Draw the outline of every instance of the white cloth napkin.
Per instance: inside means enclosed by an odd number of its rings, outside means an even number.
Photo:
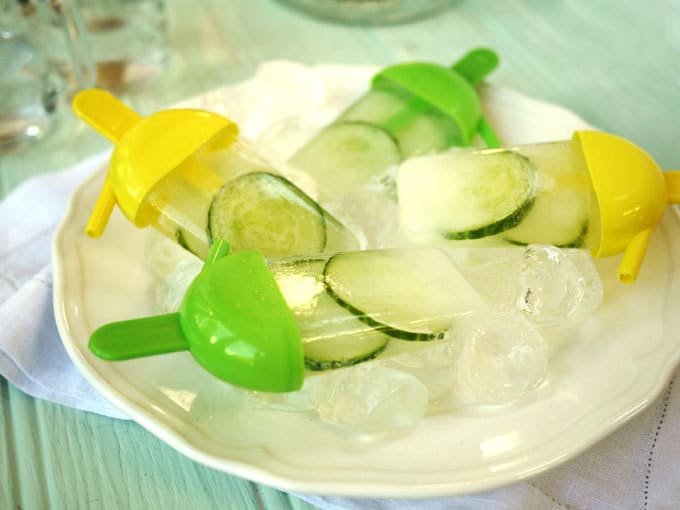
[[[125,418],[124,414],[104,400],[79,373],[71,362],[60,340],[54,319],[50,260],[52,235],[65,210],[68,200],[77,185],[104,162],[108,153],[93,157],[71,169],[30,180],[24,183],[0,203],[0,374],[17,387],[32,396],[79,409],[118,418]]]
[[[55,227],[64,213],[69,196],[84,178],[99,167],[108,155],[103,153],[71,169],[26,181],[0,204],[0,374],[17,387],[32,396],[79,409],[117,418],[124,418],[123,414],[104,400],[85,380],[70,361],[60,341],[53,316],[50,259],[50,244]],[[552,509],[677,509],[680,499],[680,383],[677,372],[674,380],[658,400],[637,417],[584,454],[553,471],[526,482],[476,495],[425,500],[372,499],[297,495],[303,499],[322,508],[331,510],[360,509],[376,510],[511,509],[533,510]]]

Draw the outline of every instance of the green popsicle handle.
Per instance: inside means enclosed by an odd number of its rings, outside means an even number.
[[[215,262],[220,259],[229,255],[231,250],[229,243],[225,240],[221,239],[217,239],[211,244],[209,252],[204,262],[204,268]]]
[[[182,331],[180,323],[180,317],[178,313],[162,315],[107,324],[96,330],[92,335],[89,342],[89,348],[96,356],[109,361],[119,361],[179,351],[188,350],[189,345]]]
[[[462,76],[472,86],[474,86],[483,80],[485,76],[497,67],[499,63],[499,57],[495,52],[487,48],[477,48],[468,53],[452,66],[452,69]],[[501,142],[489,123],[481,116],[478,128],[478,133],[488,148],[497,148],[501,146]]]
[[[497,148],[502,146],[501,142],[491,126],[484,117],[481,117],[479,123],[478,128],[478,132],[483,141],[484,141],[487,148]]]
[[[96,330],[90,338],[89,347],[91,351],[99,357],[111,361],[117,361],[162,354],[191,349],[181,327],[180,316],[179,312],[170,314],[160,315],[108,324]],[[230,254],[230,246],[225,240],[216,240],[212,245],[204,266],[205,267]]]
[[[487,48],[477,48],[466,54],[453,65],[452,69],[462,76],[472,87],[478,83],[487,75],[499,65],[499,57],[495,52]]]

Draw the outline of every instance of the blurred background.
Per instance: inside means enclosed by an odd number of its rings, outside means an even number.
[[[677,94],[680,84],[680,8],[676,0],[658,0],[653,8],[638,3],[604,0],[595,4],[586,1],[494,0],[436,0],[432,2],[386,1],[350,2],[339,0],[203,0],[191,3],[174,0],[118,0],[110,2],[87,0],[3,0],[4,11],[35,8],[66,14],[66,18],[48,21],[56,33],[35,43],[49,46],[50,58],[67,66],[62,104],[53,104],[51,125],[40,139],[28,144],[16,144],[0,152],[0,182],[6,192],[29,174],[62,168],[106,147],[107,142],[75,120],[67,103],[76,79],[110,88],[145,114],[216,87],[250,78],[262,62],[279,59],[293,60],[308,65],[335,63],[355,65],[385,65],[412,59],[448,64],[470,48],[482,45],[496,49],[502,64],[492,77],[492,83],[563,105],[595,125],[629,138],[647,149],[663,167],[678,166],[670,131],[680,112]],[[5,28],[0,60],[7,70],[17,56],[16,46],[9,47]],[[80,20],[75,24],[68,19],[68,8],[77,9]],[[81,62],[89,51],[95,70]],[[0,108],[7,108],[7,93],[0,96]],[[64,37],[60,23],[65,23],[68,36]],[[395,11],[394,3],[401,3],[403,11]],[[321,18],[308,14],[309,10],[320,12]],[[0,81],[0,89],[13,85]]]

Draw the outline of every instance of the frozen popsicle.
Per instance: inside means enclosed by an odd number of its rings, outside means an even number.
[[[415,245],[444,245],[451,243],[502,245],[552,244],[559,247],[586,248],[595,256],[600,257],[625,252],[618,274],[620,280],[631,283],[636,278],[653,229],[660,220],[668,204],[680,202],[680,172],[663,172],[647,153],[622,138],[602,132],[580,131],[571,140],[498,149],[465,151],[415,158],[404,163],[399,170],[398,189],[400,228],[405,237]]]
[[[178,312],[105,325],[92,334],[89,345],[92,352],[104,359],[116,361],[189,349],[197,362],[218,378],[239,386],[267,392],[285,392],[299,389],[307,367],[307,375],[363,362],[378,356],[391,356],[423,347],[443,338],[459,316],[483,309],[485,303],[445,251],[437,249],[383,250],[348,252],[313,258],[291,257],[267,261],[256,251],[246,250],[230,254],[227,243],[216,240],[202,270],[189,286]]]
[[[334,198],[346,195],[354,188],[412,156],[439,151],[452,146],[469,146],[478,131],[489,147],[497,147],[499,142],[492,130],[482,117],[478,98],[474,86],[498,65],[498,56],[489,49],[480,48],[470,52],[451,68],[420,62],[395,65],[385,68],[374,76],[370,90],[356,101],[332,123],[315,136],[292,156],[290,164],[312,175],[317,181],[324,201],[324,191],[331,191]]]
[[[160,111],[144,119],[104,90],[91,89],[80,92],[73,100],[76,113],[116,145],[104,186],[86,229],[89,235],[96,237],[102,234],[115,203],[137,227],[152,226],[202,259],[206,257],[213,239],[228,239],[234,250],[257,249],[268,256],[328,252],[358,248],[358,242],[352,233],[308,195],[278,172],[246,143],[238,138],[238,127],[227,119],[206,111],[182,109]]]

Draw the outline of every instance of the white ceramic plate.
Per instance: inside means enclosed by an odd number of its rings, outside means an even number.
[[[504,406],[436,410],[404,433],[382,436],[368,441],[337,432],[308,415],[251,409],[244,405],[234,390],[203,371],[186,352],[120,363],[107,363],[91,355],[86,346],[91,332],[103,323],[152,314],[155,276],[143,262],[148,232],[133,229],[117,211],[101,240],[86,238],[81,232],[104,176],[102,170],[78,188],[56,236],[53,249],[55,314],[65,347],[78,368],[103,395],[141,425],[184,454],[206,465],[283,489],[307,493],[386,497],[427,497],[471,493],[515,482],[552,468],[583,451],[647,406],[663,390],[680,358],[680,315],[671,308],[680,301],[680,223],[670,211],[655,234],[638,282],[632,287],[615,282],[616,258],[598,261],[606,296],[603,306],[552,359],[545,383],[524,398]],[[307,136],[326,122],[363,90],[373,69],[330,66],[311,69],[279,61],[264,66],[253,80],[237,86],[223,89],[188,102],[231,115],[273,160],[283,159]],[[483,87],[484,110],[507,144],[566,138],[587,124],[568,111],[506,90]],[[284,124],[290,135],[282,141],[277,135]]]

